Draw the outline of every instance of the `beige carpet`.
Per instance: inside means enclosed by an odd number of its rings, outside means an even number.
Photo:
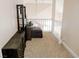
[[[36,38],[33,38],[32,41],[28,41],[26,42],[26,46],[24,56],[26,58],[68,58],[72,57],[68,51],[62,46],[64,45],[59,45],[58,42],[57,43],[54,37],[54,36],[51,35],[51,33],[45,33],[43,34],[44,36],[42,39],[38,38],[34,39]]]

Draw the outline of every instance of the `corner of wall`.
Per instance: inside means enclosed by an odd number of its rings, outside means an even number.
[[[69,51],[72,56],[72,57],[77,58],[79,58],[79,57],[68,45],[63,41],[62,43],[65,48]]]

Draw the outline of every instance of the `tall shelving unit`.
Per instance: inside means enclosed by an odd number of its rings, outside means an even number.
[[[25,25],[26,27],[26,21],[27,23],[26,19],[27,21],[26,14],[26,7],[23,5],[19,4],[18,6],[17,4],[17,20],[18,30],[19,32],[24,31]]]

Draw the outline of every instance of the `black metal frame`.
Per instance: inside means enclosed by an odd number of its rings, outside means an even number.
[[[27,25],[23,23],[25,22],[24,19],[26,19],[26,7],[20,4],[16,6],[17,8],[17,20],[18,30],[19,32],[24,31],[25,25]],[[20,18],[19,13],[20,10],[20,14],[22,18]],[[22,22],[22,24],[21,24],[20,23],[20,19]],[[21,25],[22,25],[22,27],[20,26]]]

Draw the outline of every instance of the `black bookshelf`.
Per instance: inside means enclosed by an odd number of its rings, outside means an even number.
[[[17,4],[17,19],[18,31],[20,32],[24,31],[24,29],[26,25],[27,18],[26,17],[26,7],[23,5],[19,4],[18,6]]]

